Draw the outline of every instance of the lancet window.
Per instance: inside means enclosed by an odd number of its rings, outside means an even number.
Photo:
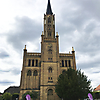
[[[49,73],[52,73],[52,68],[51,67],[48,69]]]
[[[33,74],[33,76],[37,76],[38,74],[37,70],[35,70]]]
[[[49,16],[48,21],[48,23],[51,23],[51,18]]]
[[[31,70],[28,70],[27,75],[27,76],[31,76],[32,72],[31,74]]]

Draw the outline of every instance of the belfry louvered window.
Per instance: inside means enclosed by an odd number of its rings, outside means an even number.
[[[28,66],[31,66],[31,60],[29,58],[28,62]]]
[[[69,61],[69,67],[71,67],[71,61],[69,59],[68,63]]]
[[[38,66],[38,60],[36,60],[36,66]]]
[[[67,68],[67,60],[65,60],[65,65]]]
[[[64,60],[62,60],[62,67],[64,67]]]
[[[34,58],[32,61],[32,66],[34,66]]]

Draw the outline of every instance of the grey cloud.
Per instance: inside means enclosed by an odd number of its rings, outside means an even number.
[[[5,72],[10,72],[10,70],[0,70],[0,73]]]
[[[88,63],[84,62],[84,58],[82,63],[78,63],[77,66],[77,68],[85,69],[90,68],[95,68],[100,67],[100,63],[99,60],[95,61],[90,61],[86,62]]]
[[[9,55],[6,50],[5,50],[2,48],[0,48],[0,58],[4,58],[9,57]]]
[[[65,48],[66,48],[70,46],[74,46],[76,51],[79,52],[88,54],[93,55],[97,53],[100,48],[100,35],[96,35],[99,34],[99,30],[97,22],[98,22],[98,19],[93,20],[93,15],[92,17],[87,15],[87,13],[81,11],[80,13],[80,9],[79,9],[74,12],[68,12],[68,13],[67,15],[67,10],[62,9],[65,11],[62,11],[62,19],[64,20],[58,20],[61,21],[57,24],[58,30],[60,37],[61,41],[60,45],[61,43],[61,48],[64,52]],[[77,30],[78,34],[77,33],[73,33],[76,31],[75,30]],[[62,23],[62,25],[60,24],[59,23]],[[63,43],[64,45],[64,46],[62,45]],[[68,16],[70,17],[67,17]]]
[[[16,82],[5,80],[1,81],[0,80],[0,84],[3,85],[9,85],[14,83]]]
[[[7,33],[8,34],[7,39],[10,44],[13,45],[13,46],[16,50],[21,51],[21,50],[27,42],[31,42],[32,43],[33,41],[33,44],[35,40],[36,41],[37,37],[38,39],[40,34],[41,34],[42,25],[34,20],[27,17],[21,17],[23,18],[16,17],[15,20],[16,21],[14,25],[15,28]]]
[[[4,70],[0,69],[0,73],[10,73],[14,75],[19,75],[21,72],[19,68],[14,67],[13,69]]]
[[[96,71],[98,72],[92,72],[95,73],[100,73],[100,71]]]
[[[17,75],[21,74],[21,70],[20,72],[19,68],[15,68],[11,70],[11,73],[15,75]]]
[[[90,0],[86,1],[82,0],[81,3],[79,0],[79,5],[80,3],[84,11],[91,15],[91,17],[94,17],[99,19],[100,21],[100,12],[99,14],[100,5],[99,7],[100,1],[98,0],[99,1]]]
[[[90,33],[96,28],[96,24],[93,22],[90,23],[86,26],[84,30],[86,33]]]

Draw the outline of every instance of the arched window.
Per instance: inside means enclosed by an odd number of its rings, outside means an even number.
[[[48,96],[53,95],[53,91],[54,90],[50,89],[48,91]]]
[[[29,58],[28,62],[28,66],[32,65],[31,64],[31,60]]]
[[[48,21],[48,23],[51,23],[51,18],[49,16]]]
[[[51,36],[51,32],[48,32],[48,36]]]
[[[35,70],[33,74],[33,76],[37,76],[38,74],[37,70]]]
[[[52,73],[52,68],[51,67],[48,69],[49,73]]]
[[[31,70],[28,70],[27,75],[27,76],[31,76]]]

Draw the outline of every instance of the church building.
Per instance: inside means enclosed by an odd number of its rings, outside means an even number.
[[[66,70],[69,68],[75,69],[76,71],[75,53],[73,46],[72,48],[72,52],[66,53],[59,53],[59,36],[57,31],[55,36],[55,14],[53,14],[51,7],[50,0],[48,0],[47,8],[46,13],[45,15],[44,13],[44,29],[41,35],[41,52],[39,53],[31,52],[27,52],[26,45],[25,45],[23,57],[23,64],[21,74],[20,87],[20,91],[19,100],[21,100],[23,94],[30,90],[30,92],[33,90],[39,93],[37,94],[39,95],[37,100],[60,100],[62,99],[58,97],[55,91],[55,85],[60,74],[61,74]]]

